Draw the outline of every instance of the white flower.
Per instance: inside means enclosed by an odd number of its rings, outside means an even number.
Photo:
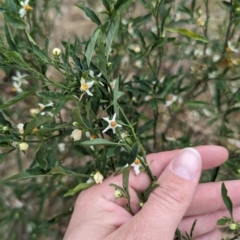
[[[104,120],[108,122],[108,126],[102,131],[104,133],[110,129],[112,129],[114,134],[116,133],[115,129],[118,127],[123,127],[115,121],[116,117],[116,112],[113,116],[112,120],[109,119],[109,117],[105,118],[103,118]]]
[[[233,45],[231,42],[232,41],[228,41],[228,45],[226,51],[230,52],[234,52],[238,53],[238,49],[234,46]]]
[[[23,75],[18,71],[16,71],[16,76],[13,76],[12,79],[14,82],[18,83],[19,87],[20,86],[23,84],[28,84],[28,80],[27,82],[24,78],[28,75],[24,74]]]
[[[166,97],[166,101],[165,105],[166,107],[171,106],[176,100],[177,102],[178,96],[176,95],[170,94]]]
[[[26,14],[28,11],[32,10],[32,6],[31,8],[28,3],[29,3],[29,0],[25,0],[25,2],[21,1],[20,3],[22,6],[22,7],[19,11],[20,16],[23,18]]]
[[[82,137],[82,130],[76,129],[74,130],[73,130],[71,134],[71,139],[72,137],[74,141],[77,141],[81,139]]]
[[[58,146],[58,148],[60,152],[64,152],[65,150],[65,143],[59,143]]]
[[[49,103],[45,105],[41,103],[38,103],[39,109],[40,107],[41,115],[45,115],[47,112],[49,116],[53,116],[53,114],[51,112],[47,111],[48,112],[42,111],[47,107],[53,107],[54,103],[52,102]]]
[[[195,48],[194,55],[195,57],[199,58],[203,56],[203,50],[197,48],[196,50]]]
[[[212,59],[214,63],[215,62],[218,62],[220,60],[221,56],[219,55],[214,55]]]
[[[85,182],[89,184],[94,182],[94,179],[92,178],[90,178]]]
[[[98,171],[96,171],[96,172],[93,177],[93,178],[97,184],[102,183],[102,182],[104,178],[102,174]]]
[[[20,150],[24,151],[28,149],[29,146],[26,142],[22,142],[18,144],[18,146],[19,150]]]
[[[61,49],[57,48],[54,48],[52,52],[53,52],[53,55],[57,56],[61,55]]]
[[[84,78],[81,78],[81,85],[80,90],[87,93],[89,96],[93,96],[93,94],[88,90],[93,86],[94,82],[95,81],[87,82],[87,84]]]
[[[31,116],[35,117],[41,110],[36,108],[32,108],[34,109],[30,109],[30,112]]]
[[[24,134],[24,124],[23,123],[19,123],[17,126],[18,129],[20,134]]]
[[[135,159],[135,160],[131,165],[133,168],[136,176],[137,175],[140,173],[140,169],[142,165],[141,164],[141,163],[139,159]]]
[[[22,93],[20,92],[24,92],[23,91],[21,87],[21,84],[18,82],[13,82],[12,86],[13,85],[12,91],[13,90],[15,92]]]
[[[93,140],[97,137],[93,134],[90,134],[90,133],[88,130],[85,134],[85,136],[91,140]],[[94,147],[92,146],[89,147],[93,150],[94,150]]]
[[[102,73],[101,72],[97,75],[95,76],[93,71],[91,70],[89,70],[89,74],[91,78],[97,77],[101,77]]]

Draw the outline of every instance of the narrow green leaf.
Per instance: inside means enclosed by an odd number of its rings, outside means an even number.
[[[0,124],[4,125],[2,126],[7,126],[11,127],[11,123],[5,119],[5,118],[3,114],[4,113],[0,111]]]
[[[8,11],[8,13],[7,11],[4,15],[4,17],[8,23],[9,23],[14,27],[20,29],[25,29],[26,27],[26,26],[25,22],[13,13],[12,13]]]
[[[23,171],[13,176],[3,180],[4,181],[0,181],[0,183],[3,182],[5,182],[15,180],[20,180],[36,177],[47,175],[49,171],[42,170],[41,168],[37,167],[33,168],[31,168],[25,171]]]
[[[18,14],[17,6],[14,0],[8,0],[6,1],[8,6],[11,11],[12,12],[16,14]]]
[[[121,145],[121,144],[116,142],[112,142],[108,140],[100,138],[97,138],[93,140],[88,140],[81,143],[81,145],[87,146],[102,145],[109,145],[107,146],[116,145]]]
[[[37,95],[45,99],[54,100],[52,99],[56,100],[59,99],[59,100],[65,97],[64,96],[62,93],[58,92],[44,91],[46,92],[38,92]]]
[[[51,123],[53,121],[52,117],[48,117],[40,115],[35,118],[34,118],[25,124],[24,134],[25,136],[30,134],[32,133],[34,128],[39,127],[42,125],[43,125],[47,123]]]
[[[227,192],[228,192],[225,186],[224,182],[222,183],[221,192],[223,201],[226,207],[229,212],[231,217],[233,218],[232,213],[232,207],[233,207],[231,199],[228,197]]]
[[[115,83],[113,94],[113,99],[114,113],[116,113],[117,116],[119,116],[119,105],[117,101],[118,101],[118,97],[119,81],[119,76],[118,76]]]
[[[19,94],[12,99],[11,99],[2,105],[0,105],[0,110],[4,109],[12,105],[21,100],[25,98],[29,95],[33,93],[35,90],[31,90],[31,91],[24,92]]]
[[[85,13],[91,20],[93,22],[100,26],[101,26],[101,22],[97,16],[92,10],[87,7],[76,4],[76,6],[82,9]]]
[[[146,48],[146,44],[143,35],[142,37],[142,33],[137,29],[136,30],[136,34],[138,37],[140,41],[142,46],[144,47],[142,48]]]
[[[178,28],[166,28],[164,29],[170,32],[177,33],[178,33],[184,36],[186,36],[192,39],[206,43],[208,42],[208,39],[203,36],[202,36],[191,31],[186,29]]]
[[[120,17],[118,14],[111,23],[109,30],[107,34],[106,41],[106,53],[105,51],[106,55],[107,59],[108,59],[109,54],[111,50],[111,46],[114,38],[116,35],[117,34],[120,22]]]
[[[87,189],[96,183],[79,183],[78,185],[64,194],[63,197],[73,196],[74,195],[78,193],[83,190]]]
[[[117,0],[116,5],[115,3],[114,8],[118,15],[121,15],[125,10],[125,9],[129,7],[129,6],[132,2],[132,0]]]
[[[193,233],[198,219],[196,219],[193,223],[191,228],[190,235],[191,239],[193,239]]]
[[[12,33],[8,23],[6,21],[5,24],[5,34],[8,44],[11,49],[11,50],[18,51],[17,46],[12,35]]]
[[[87,129],[88,129],[88,127],[83,119],[81,114],[80,114],[81,112],[79,107],[77,107],[73,109],[72,114],[73,120],[77,122],[82,128]]]
[[[102,2],[107,11],[110,12],[111,11],[111,7],[109,3],[108,4],[108,0],[102,0]]]
[[[129,156],[128,163],[129,165],[133,163],[137,157],[138,151],[138,143],[135,143],[132,148]]]
[[[35,158],[34,160],[38,162],[36,163],[38,163],[40,168],[44,170],[47,170],[48,166],[47,157],[47,153],[43,145],[40,145],[40,147],[36,153]]]
[[[122,180],[123,182],[123,190],[124,188],[126,195],[127,193],[127,198],[130,199],[129,189],[128,185],[129,187],[129,180],[130,168],[131,168],[129,165],[127,168],[126,166],[123,170]]]
[[[94,33],[89,42],[87,46],[87,48],[85,54],[87,61],[88,68],[90,65],[90,61],[91,63],[92,56],[94,52],[96,43],[100,32],[101,30],[102,29],[97,29]]]
[[[199,101],[188,101],[187,100],[186,105],[194,107],[202,107],[208,105],[208,103],[207,102]]]

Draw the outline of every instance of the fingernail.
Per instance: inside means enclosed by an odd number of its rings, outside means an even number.
[[[182,178],[190,180],[194,178],[197,174],[201,165],[201,157],[198,151],[193,148],[185,148],[177,154],[173,160],[172,165],[172,169],[175,174]]]

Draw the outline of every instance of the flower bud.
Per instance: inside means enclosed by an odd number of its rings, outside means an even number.
[[[76,127],[77,125],[78,127],[78,122],[75,121],[71,124]]]
[[[57,48],[54,48],[53,51],[53,55],[58,56],[62,55],[61,54],[61,49]]]
[[[97,184],[102,183],[104,177],[103,176],[99,171],[96,171],[96,172],[93,177],[95,181]]]
[[[7,126],[5,126],[2,128],[4,132],[8,132],[9,131],[9,127]]]
[[[28,149],[29,145],[25,142],[22,142],[18,144],[18,146],[19,150],[24,151],[26,151]]]
[[[116,189],[115,188],[114,194],[115,198],[119,198],[123,197],[123,195],[121,191],[122,190]]]
[[[234,223],[230,223],[229,226],[229,227],[231,230],[235,230],[238,229],[238,224]]]

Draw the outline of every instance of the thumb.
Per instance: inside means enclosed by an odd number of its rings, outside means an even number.
[[[179,152],[169,164],[158,179],[159,187],[157,188],[151,193],[147,202],[142,209],[132,220],[135,230],[141,234],[141,238],[136,239],[150,239],[152,240],[157,239],[172,240],[174,237],[174,233],[188,208],[193,198],[200,177],[202,164],[201,157],[198,151],[192,148],[186,148]]]

